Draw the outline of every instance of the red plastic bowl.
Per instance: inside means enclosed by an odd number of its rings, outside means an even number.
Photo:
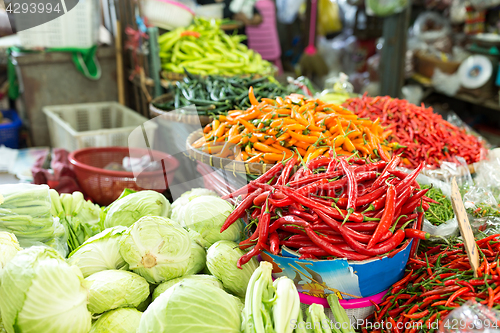
[[[148,172],[142,172],[137,179],[132,172],[106,170],[104,167],[113,162],[122,164],[123,158],[130,155],[129,148],[135,156],[149,155],[149,151],[145,149],[137,149],[125,147],[106,147],[100,148],[94,147],[77,150],[69,154],[69,160],[72,165],[79,184],[85,194],[89,196],[97,203],[101,205],[108,205],[118,198],[125,188],[133,189],[137,191],[150,189],[162,192],[168,188],[168,181],[173,179],[175,172],[179,165],[178,161],[170,155],[159,151],[151,151],[154,160],[158,161],[163,160],[164,170],[160,170]]]

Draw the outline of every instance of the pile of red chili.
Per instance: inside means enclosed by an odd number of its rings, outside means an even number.
[[[419,254],[416,258],[409,258],[407,273],[404,278],[392,286],[382,303],[376,306],[377,311],[366,320],[379,323],[379,327],[382,322],[389,323],[393,328],[391,332],[405,332],[397,328],[408,327],[415,327],[409,332],[431,332],[441,325],[444,318],[453,310],[469,300],[474,300],[491,308],[500,309],[500,260],[499,256],[500,244],[500,233],[477,241],[480,254],[481,262],[478,272],[478,278],[474,278],[466,252],[462,243],[453,246],[445,245],[439,245]],[[407,324],[412,322],[416,325]]]
[[[467,134],[465,130],[457,127],[444,120],[440,115],[433,112],[432,108],[419,107],[405,100],[395,99],[388,96],[384,97],[371,97],[366,96],[350,99],[343,105],[362,118],[368,118],[372,120],[380,119],[381,124],[388,130],[392,130],[390,140],[397,141],[402,147],[395,151],[396,155],[402,153],[402,165],[408,167],[415,168],[422,162],[431,167],[439,167],[441,161],[454,161],[454,157],[463,157],[468,164],[478,162],[482,157],[485,151],[482,143],[478,138]]]
[[[371,163],[363,159],[351,158],[333,158],[321,157],[304,164],[292,175],[292,171],[299,161],[294,157],[284,163],[278,163],[266,173],[243,188],[223,198],[233,199],[239,196],[245,197],[227,219],[220,232],[226,229],[239,218],[248,217],[248,238],[240,243],[240,247],[244,249],[254,247],[237,262],[239,267],[264,250],[278,255],[282,246],[295,250],[305,259],[346,258],[350,260],[363,260],[400,250],[405,239],[413,238],[426,239],[430,235],[421,231],[423,212],[428,206],[429,199],[424,196],[428,190],[422,190],[415,180],[422,168],[423,164],[409,174],[395,170],[401,158],[395,155],[389,162],[382,161]],[[410,222],[414,222],[414,228],[406,228]],[[413,254],[418,242],[414,242]]]

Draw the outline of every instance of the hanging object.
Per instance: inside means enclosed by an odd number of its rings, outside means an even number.
[[[474,34],[483,33],[485,29],[485,11],[477,10],[473,6],[468,6],[466,9],[467,13],[465,23],[464,32],[471,35]]]
[[[326,75],[328,71],[328,68],[324,60],[317,52],[315,45],[317,9],[317,0],[311,0],[311,14],[309,32],[309,41],[308,45],[305,50],[300,61],[300,65],[302,73],[307,76],[315,75],[320,76]]]
[[[408,0],[365,0],[365,4],[368,15],[373,16],[389,16],[401,12],[408,6],[409,2]]]
[[[467,58],[460,66],[458,70],[461,84],[464,88],[471,89],[475,89],[479,88],[483,86],[489,81],[493,74],[493,67],[491,62],[486,56],[478,55],[474,55]]]

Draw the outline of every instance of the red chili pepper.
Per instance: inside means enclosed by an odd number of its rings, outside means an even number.
[[[341,226],[340,230],[342,235],[346,241],[349,246],[359,253],[371,256],[375,256],[390,252],[392,250],[398,246],[404,239],[405,235],[403,229],[398,229],[391,238],[381,243],[376,245],[374,248],[368,249],[363,245],[345,233],[346,228]]]
[[[299,217],[292,215],[286,215],[276,220],[270,227],[269,231],[270,233],[274,232],[282,226],[285,225],[290,224],[295,226],[299,226],[303,228],[304,228],[310,224]]]
[[[291,198],[296,202],[313,210],[319,213],[320,211],[334,218],[343,219],[345,218],[347,212],[341,210],[339,211],[331,207],[325,206],[306,197],[302,195],[298,194],[293,190],[286,187],[280,186],[280,190]],[[362,222],[365,220],[369,220],[361,214],[354,212],[349,216],[348,220],[354,222]]]
[[[318,236],[312,229],[309,225],[305,230],[310,239],[318,246],[327,252],[331,255],[341,258],[344,258],[352,260],[365,260],[369,258],[369,256],[363,255],[356,252],[350,251],[344,251],[342,250]]]
[[[430,234],[426,232],[420,230],[414,229],[405,229],[405,234],[406,238],[411,238],[423,240],[427,240],[430,238]]]
[[[393,287],[395,287],[401,285],[406,285],[406,284],[410,279],[414,271],[412,269],[407,275],[393,285]]]
[[[221,233],[227,229],[230,226],[237,220],[242,217],[245,213],[245,211],[253,205],[253,200],[262,193],[262,189],[257,189],[254,191],[243,200],[236,208],[227,218],[220,231]]]
[[[269,205],[268,201],[266,201],[265,210],[263,210],[260,217],[258,222],[259,234],[258,242],[261,246],[262,247],[266,244],[267,244],[269,234],[275,231],[270,232],[270,223],[271,215],[269,209]]]
[[[288,182],[292,171],[294,166],[297,164],[298,159],[294,156],[288,161],[287,162],[283,170],[276,183],[278,185],[286,185]]]
[[[282,245],[292,248],[296,248],[296,249],[304,247],[316,246],[315,245],[312,241],[309,240],[305,241],[290,240],[286,240],[281,242]],[[308,237],[305,235],[304,235],[304,236]]]
[[[470,289],[467,287],[463,287],[458,290],[451,295],[446,302],[446,305],[444,306],[450,306],[450,305],[456,298],[465,293]]]
[[[427,297],[427,296],[443,294],[447,293],[454,292],[461,288],[460,286],[456,285],[454,286],[444,287],[435,289],[425,292],[420,295],[420,297]]]
[[[395,209],[395,204],[396,192],[395,187],[391,185],[388,188],[387,193],[387,197],[384,212],[378,226],[375,231],[372,237],[368,243],[367,249],[369,249],[379,242],[382,235],[388,231],[391,226],[393,220]]]
[[[315,256],[311,254],[304,254],[299,257],[300,260],[308,260],[306,259],[315,260],[319,259]]]
[[[305,177],[301,177],[295,180],[289,182],[288,185],[293,188],[301,187],[301,186],[323,179],[333,179],[337,177],[342,176],[342,171],[331,171],[333,172],[325,173],[312,174],[310,175]]]
[[[422,227],[424,215],[424,211],[419,206],[417,214],[417,229],[419,229],[419,231]],[[414,239],[412,245],[412,247],[410,251],[410,258],[413,258],[415,255],[419,245],[419,241]]]
[[[335,161],[335,159],[322,156],[308,162],[306,165],[306,166],[308,169],[313,170],[324,166],[328,166],[332,161]]]
[[[278,235],[276,232],[272,232],[269,237],[270,247],[270,251],[275,255],[277,255],[279,253],[280,247],[280,240]]]
[[[251,219],[255,219],[260,216],[261,212],[261,209],[254,209],[251,215]]]
[[[358,188],[357,181],[355,175],[353,171],[345,159],[341,159],[340,164],[343,170],[348,182],[348,203],[347,207],[348,215],[352,214],[355,211],[358,193]],[[348,216],[347,215],[343,222],[347,221]]]
[[[495,293],[494,293],[492,288],[490,287],[488,287],[488,292],[489,298],[488,296],[488,301],[487,305],[490,310],[492,308],[494,303],[494,299]]]
[[[368,235],[362,234],[353,230],[348,228],[349,227],[344,226],[344,234],[353,239],[354,240],[365,243],[368,243],[372,236]],[[340,230],[342,223],[332,218],[320,211],[317,212],[319,213],[317,213],[323,222],[331,227],[333,231],[338,232],[342,234]],[[342,235],[344,239],[345,239],[345,235]]]
[[[400,161],[400,156],[395,154],[394,154],[390,162],[388,163],[387,164],[382,172],[382,173],[372,185],[372,188],[377,188],[383,184],[389,177],[390,175],[389,171],[395,169],[393,168],[397,167]]]
[[[259,254],[260,254],[262,248],[260,244],[257,244],[253,249],[246,253],[241,257],[239,259],[237,263],[237,267],[242,270],[242,266],[250,261],[252,257],[256,256]]]
[[[266,200],[268,197],[270,192],[268,191],[266,191],[255,197],[253,201],[253,205],[257,206],[261,206]]]
[[[419,313],[411,314],[403,314],[406,318],[413,319],[419,319],[425,317],[429,312],[429,310],[426,310]]]
[[[226,199],[234,198],[238,196],[246,193],[250,193],[255,188],[257,184],[264,184],[271,180],[274,177],[280,173],[283,168],[283,163],[277,163],[270,169],[265,173],[253,181],[236,191],[228,195],[222,197],[222,199],[228,200]]]
[[[288,211],[290,214],[295,215],[307,221],[308,222],[313,222],[318,221],[319,218],[318,218],[317,214],[310,214],[293,208],[289,208]]]
[[[396,187],[396,192],[399,193],[405,188],[411,184],[416,178],[424,167],[424,163],[421,163],[418,167],[409,174],[408,174],[406,178],[399,183]]]

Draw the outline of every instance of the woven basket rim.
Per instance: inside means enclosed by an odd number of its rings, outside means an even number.
[[[186,141],[186,146],[187,152],[190,158],[207,165],[235,173],[255,175],[262,175],[275,165],[274,164],[252,163],[237,161],[226,158],[222,158],[208,154],[197,149],[191,146],[194,142],[203,136],[202,130],[191,132]]]

